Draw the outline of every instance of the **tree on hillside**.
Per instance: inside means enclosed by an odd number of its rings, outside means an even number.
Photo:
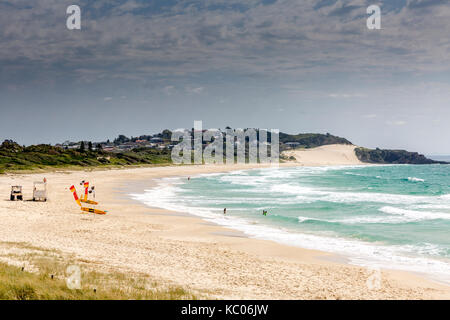
[[[88,144],[88,149],[89,151],[93,151],[93,146],[91,141],[89,141]]]
[[[166,129],[162,132],[162,139],[167,140],[171,140],[172,132],[170,130]]]
[[[13,152],[19,152],[23,150],[24,148],[19,145],[19,144],[12,140],[6,140],[1,144],[0,149],[2,149],[7,150]]]
[[[130,139],[124,135],[120,134],[122,135],[120,135],[114,140],[114,144],[117,145],[125,143],[130,141]]]
[[[85,152],[85,145],[84,141],[81,141],[80,147],[79,151],[81,152]]]

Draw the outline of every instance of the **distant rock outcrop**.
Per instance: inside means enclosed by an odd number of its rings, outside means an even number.
[[[392,150],[378,149],[356,148],[355,153],[359,160],[363,162],[369,163],[386,164],[450,164],[447,162],[439,161],[435,161],[427,158],[423,155],[416,152],[410,152],[403,150]]]

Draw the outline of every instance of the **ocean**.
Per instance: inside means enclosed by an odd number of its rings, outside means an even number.
[[[289,245],[335,253],[346,257],[349,263],[363,266],[405,270],[425,274],[436,280],[450,283],[450,165],[368,165],[362,166],[300,167],[255,169],[216,174],[206,174],[193,177],[189,181],[185,178],[169,178],[161,179],[158,187],[132,196],[150,206],[189,213],[226,227],[238,230],[253,238],[266,239]],[[268,215],[262,215],[264,209]],[[222,212],[227,207],[227,214]]]

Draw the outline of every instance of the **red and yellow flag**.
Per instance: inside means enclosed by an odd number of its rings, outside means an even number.
[[[85,190],[84,199],[85,203],[87,201],[88,197],[89,182],[85,182],[84,185]]]
[[[74,185],[70,187],[70,190],[73,194],[75,200],[80,207],[81,207],[81,203],[80,199],[79,199]]]

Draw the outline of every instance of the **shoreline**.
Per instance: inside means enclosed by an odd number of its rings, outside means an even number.
[[[25,189],[25,199],[29,199],[31,182],[46,177],[49,182],[50,201],[46,203],[20,202],[8,202],[5,197],[0,200],[0,260],[12,264],[23,265],[29,252],[21,252],[13,243],[25,243],[31,246],[62,252],[85,267],[107,272],[112,270],[136,274],[143,274],[168,285],[177,285],[212,299],[450,299],[450,287],[406,271],[382,270],[381,289],[368,291],[366,281],[372,275],[368,269],[336,261],[335,254],[285,245],[271,241],[243,237],[231,229],[206,223],[202,218],[176,214],[172,215],[166,210],[149,207],[123,196],[130,186],[154,184],[158,178],[233,171],[265,167],[260,165],[252,167],[247,165],[221,166],[212,166],[164,167],[85,172],[81,171],[27,175],[9,175],[0,177],[0,192],[7,195],[10,184],[22,183]],[[82,215],[67,187],[86,178],[96,185],[96,200],[100,202],[99,209],[109,210],[106,216]]]

